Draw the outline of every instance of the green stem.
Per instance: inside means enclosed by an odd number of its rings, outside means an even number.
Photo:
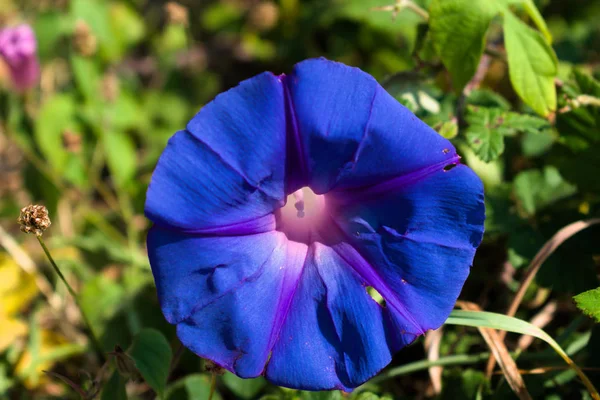
[[[91,324],[80,303],[77,295],[60,270],[50,253],[40,234],[36,236],[44,252],[58,276],[65,285],[73,298],[79,310],[88,331],[89,337],[94,348],[98,356],[102,363],[104,363],[106,359],[100,343],[96,337],[92,328]]]
[[[211,379],[210,390],[208,398],[208,400],[212,400],[213,396],[215,392],[216,386],[216,380],[217,374],[213,372],[212,375]]]

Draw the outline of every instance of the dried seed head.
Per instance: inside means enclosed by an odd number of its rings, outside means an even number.
[[[41,205],[29,205],[29,206],[22,208],[18,220],[22,232],[27,233],[32,233],[40,237],[43,233],[51,224],[47,208]]]
[[[169,2],[164,6],[164,10],[166,14],[168,23],[170,24],[177,25],[188,26],[189,20],[188,9],[184,6],[176,2]]]
[[[210,360],[205,360],[204,367],[205,371],[211,373],[211,374],[222,375],[225,373],[225,370],[221,367]]]
[[[73,45],[76,51],[81,55],[87,57],[95,54],[97,47],[97,41],[96,37],[92,32],[89,26],[82,20],[78,20],[76,23],[74,32],[73,37]]]

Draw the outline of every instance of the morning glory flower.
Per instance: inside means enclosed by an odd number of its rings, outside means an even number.
[[[367,381],[390,362],[393,354],[429,330],[438,328],[447,318],[468,275],[476,249],[482,239],[484,216],[483,189],[480,179],[461,161],[453,146],[390,96],[370,75],[358,69],[323,59],[312,59],[297,64],[289,75],[259,74],[217,97],[171,138],[156,167],[147,194],[145,214],[155,223],[148,235],[148,251],[162,310],[169,323],[176,324],[178,337],[187,348],[245,379],[262,375],[279,386],[309,390],[341,389],[348,391]],[[372,287],[386,301],[380,305],[367,291]]]
[[[37,56],[37,43],[34,32],[29,25],[25,24],[11,27],[0,30],[0,55],[6,63],[9,69],[14,87],[19,91],[23,91],[36,85],[40,74],[40,68]]]

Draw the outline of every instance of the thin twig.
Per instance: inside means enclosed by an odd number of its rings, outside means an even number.
[[[440,329],[430,331],[426,334],[424,346],[427,353],[428,361],[433,362],[437,361],[440,356],[440,346],[443,333],[443,327],[438,328]],[[429,374],[433,389],[435,394],[440,394],[442,390],[442,379],[443,367],[439,366],[431,366],[429,369]]]
[[[515,362],[499,334],[499,332],[494,329],[479,327],[478,329],[483,338],[490,349],[492,355],[494,355],[498,360],[503,373],[512,390],[520,399],[527,400],[533,400],[526,387],[522,377],[519,373]],[[458,301],[456,305],[465,310],[472,311],[481,311],[480,307],[474,303],[463,301]]]
[[[41,236],[42,235],[36,235],[36,237],[53,268],[61,280],[65,285],[73,298],[78,308],[86,326],[93,347],[102,363],[104,363],[106,359],[100,343],[95,335],[91,324],[79,301],[79,299],[77,295],[62,273],[58,266],[51,255]]]
[[[410,0],[396,0],[395,4],[390,5],[386,6],[374,7],[370,9],[373,11],[392,11],[392,18],[395,19],[399,13],[405,8],[410,10],[418,15],[422,18],[427,22],[429,19],[429,13],[424,9],[419,6]]]

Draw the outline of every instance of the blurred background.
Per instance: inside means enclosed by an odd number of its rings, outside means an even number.
[[[490,162],[481,161],[462,133],[465,125],[460,111],[466,97],[455,94],[448,74],[424,40],[422,16],[405,9],[394,17],[391,10],[374,9],[394,4],[393,0],[211,0],[170,2],[155,0],[0,0],[0,28],[28,24],[34,29],[41,68],[39,78],[28,88],[16,90],[8,63],[0,61],[0,399],[75,399],[94,391],[101,364],[88,349],[80,314],[64,286],[57,280],[34,237],[20,232],[16,220],[21,208],[31,203],[47,205],[53,224],[43,237],[76,292],[106,352],[130,347],[133,336],[143,328],[155,328],[165,335],[174,353],[178,353],[178,341],[161,314],[145,250],[145,234],[150,225],[143,215],[145,193],[153,168],[169,137],[217,94],[262,71],[289,72],[294,64],[306,58],[322,56],[356,66],[372,74],[399,100],[438,131],[452,139],[465,159],[485,181],[487,200],[486,236],[462,296],[489,311],[505,312],[528,263],[543,244],[559,229],[570,222],[600,215],[600,157],[595,150],[600,139],[597,107],[551,117],[546,128],[507,137],[503,154]],[[600,331],[575,308],[571,296],[598,286],[600,231],[591,229],[570,240],[548,260],[527,292],[518,317],[528,320],[545,315],[544,328],[564,346],[573,346],[573,356],[600,387]],[[363,386],[352,398],[374,399],[427,398],[510,398],[514,396],[498,374],[489,383],[484,374],[487,347],[475,329],[448,327],[436,346],[440,357],[460,355],[467,357],[439,372],[443,390],[433,382],[427,365]],[[536,2],[553,36],[553,47],[559,59],[559,107],[564,107],[566,99],[589,90],[573,74],[575,69],[588,75],[587,87],[600,88],[591,77],[600,78],[600,0],[541,0]],[[542,373],[524,375],[533,397],[547,399],[584,398],[585,393],[576,378],[544,344],[530,343],[518,366],[527,369],[546,367]],[[511,86],[505,62],[490,55],[470,88],[466,103],[528,113]],[[218,379],[215,399],[342,399],[342,393],[305,393],[278,388],[260,379],[243,381],[228,373]],[[186,350],[169,377],[169,399],[206,399],[211,375],[203,370],[203,362]],[[391,368],[432,358],[423,339],[397,354]],[[147,383],[132,378],[125,386],[130,399],[155,398]],[[495,20],[487,37],[497,53],[503,51],[502,32]],[[509,348],[516,348],[519,336],[508,336]],[[427,10],[429,0],[414,1]]]

